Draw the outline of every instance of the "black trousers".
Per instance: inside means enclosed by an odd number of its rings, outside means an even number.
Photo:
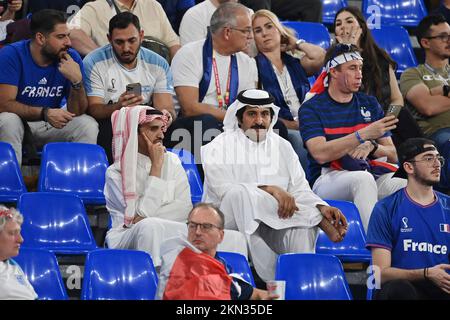
[[[405,280],[395,280],[384,283],[381,287],[381,289],[377,290],[374,295],[375,300],[450,300],[450,295],[445,292],[436,286],[430,281],[417,281],[413,282]]]
[[[266,9],[270,10],[276,14],[280,20],[302,21],[317,22],[321,22],[322,18],[322,0],[241,0],[240,2],[255,11],[262,9]]]

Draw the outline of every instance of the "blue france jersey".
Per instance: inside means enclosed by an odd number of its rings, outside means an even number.
[[[54,108],[59,108],[63,98],[68,98],[70,92],[71,84],[58,70],[58,61],[46,67],[41,67],[36,64],[31,56],[30,47],[30,40],[23,40],[4,47],[0,52],[0,59],[1,63],[0,74],[0,84],[6,84],[16,86],[18,90],[17,92],[16,101],[27,105]],[[83,77],[85,77],[82,61],[78,53],[74,49],[69,49],[68,52],[72,59],[79,64]]]
[[[391,251],[391,266],[403,269],[419,269],[449,262],[450,232],[450,197],[435,191],[436,199],[431,205],[423,206],[411,200],[404,188],[378,202],[372,213],[369,224],[366,247],[371,248],[384,248]]]
[[[378,120],[384,117],[384,113],[376,98],[360,92],[354,93],[351,101],[347,103],[339,103],[332,99],[327,91],[315,96],[303,104],[299,110],[299,119],[301,135],[305,145],[308,140],[319,136],[323,136],[329,141],[343,137],[365,127]],[[329,167],[329,162],[321,166],[308,152],[309,166],[309,174],[308,178],[312,184],[320,175],[321,167]],[[384,137],[391,136],[390,132],[387,132]]]

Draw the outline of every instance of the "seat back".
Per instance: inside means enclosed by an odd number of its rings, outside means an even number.
[[[247,260],[245,256],[241,254],[232,252],[226,252],[220,251],[222,252],[217,252],[218,256],[224,260],[231,268],[233,273],[240,275],[243,279],[249,283],[255,288],[255,284],[254,279],[251,269]]]
[[[339,208],[346,218],[348,223],[348,228],[347,233],[343,241],[336,243],[332,242],[322,230],[320,229],[316,244],[316,253],[337,256],[342,262],[369,262],[371,258],[371,252],[365,248],[366,240],[365,234],[358,209],[352,202],[336,200],[325,200],[330,205]]]
[[[168,151],[175,153],[179,158],[186,173],[190,187],[191,197],[192,202],[195,206],[195,204],[201,201],[203,193],[203,185],[196,165],[194,156],[188,151],[184,149],[168,149]]]
[[[0,203],[17,202],[21,194],[27,192],[20,169],[15,153],[12,147],[9,143],[0,142]]]
[[[150,255],[142,251],[134,250],[123,250],[101,249],[90,252],[87,256],[85,267],[81,298],[84,300],[154,300],[157,286],[157,275]]]
[[[326,49],[330,46],[331,40],[330,35],[327,29],[323,24],[319,23],[311,22],[289,21],[283,21],[282,24],[287,27],[294,29],[297,33],[299,38],[303,39],[310,43],[314,44]]]
[[[381,48],[385,49],[394,61],[398,64],[397,71],[397,79],[407,68],[416,67],[418,64],[407,30],[400,26],[390,26],[384,25],[377,29],[370,30],[376,42]]]
[[[422,19],[428,14],[423,0],[362,0],[362,11],[366,19],[369,20],[379,21],[383,26],[387,24],[413,27],[417,26]]]
[[[322,0],[322,22],[325,24],[333,24],[336,13],[341,9],[341,8],[349,6],[346,0]]]
[[[38,295],[38,299],[43,300],[67,300],[68,296],[63,282],[56,257],[53,253],[45,250],[26,248],[21,248],[18,256],[13,258],[22,269],[31,284]]]
[[[336,257],[327,255],[315,254],[283,254],[278,257],[275,279],[286,281],[285,300],[351,300],[352,298],[341,263]]]
[[[85,204],[105,204],[103,192],[105,181],[105,175],[108,164],[107,158],[104,149],[97,145],[69,142],[62,143],[50,143],[45,145],[43,150],[39,180],[38,186],[38,190],[44,192],[68,192],[76,194],[82,199]]]
[[[19,200],[18,208],[24,217],[24,221],[22,225],[22,234],[24,238],[23,246],[26,247],[46,249],[58,254],[84,254],[96,248],[96,243],[93,236],[85,210],[83,203],[78,196],[70,194],[56,193],[26,193],[21,196]]]

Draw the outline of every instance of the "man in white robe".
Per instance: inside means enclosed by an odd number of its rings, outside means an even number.
[[[162,143],[168,119],[159,111],[150,107],[142,106],[136,106],[131,108],[126,107],[114,112],[112,117],[113,133],[113,148],[114,164],[109,167],[106,173],[106,180],[104,192],[106,200],[106,207],[112,218],[112,228],[108,232],[106,238],[109,248],[142,250],[150,254],[156,267],[160,266],[160,243],[169,238],[187,234],[186,222],[188,214],[192,208],[189,185],[186,174],[177,155],[166,151]],[[233,251],[247,255],[247,248],[241,244],[246,241],[243,236],[234,231],[225,232],[226,236],[221,251]]]
[[[347,226],[345,218],[337,208],[331,207],[312,192],[295,152],[289,143],[274,132],[273,127],[277,120],[279,108],[273,104],[273,98],[265,91],[252,89],[241,92],[236,100],[227,111],[224,121],[224,132],[201,149],[205,176],[205,188],[203,201],[215,203],[225,214],[225,229],[236,229],[245,234],[254,266],[259,276],[264,280],[274,279],[274,273],[277,254],[314,252],[317,235],[317,226],[321,227],[333,241],[342,241]]]

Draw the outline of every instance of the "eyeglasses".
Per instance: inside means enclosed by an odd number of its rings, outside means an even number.
[[[186,223],[189,230],[190,231],[196,231],[198,226],[199,226],[201,231],[204,232],[208,232],[212,230],[213,228],[222,229],[222,228],[217,226],[213,224],[207,223],[197,223],[190,221],[189,221]]]
[[[441,167],[444,165],[445,161],[444,157],[440,156],[436,156],[429,155],[425,156],[420,160],[410,160],[406,162],[425,162],[428,166],[432,167],[436,160],[440,161],[439,162]]]
[[[450,37],[450,34],[439,34],[441,35],[426,37],[428,39],[436,39],[436,38],[442,41],[443,42],[448,42]]]
[[[234,27],[230,27],[230,29],[239,31],[247,36],[251,35],[252,31],[252,30],[253,29],[249,28],[242,29]]]

